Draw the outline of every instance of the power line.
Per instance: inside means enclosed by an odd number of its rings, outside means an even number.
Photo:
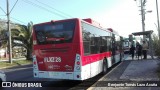
[[[10,17],[13,19],[24,24],[26,24],[26,23],[20,20],[13,17]]]
[[[55,10],[56,11],[69,17],[73,17],[72,16],[63,12],[52,7],[48,5],[37,0],[34,1],[38,1],[37,2],[48,7]]]
[[[0,8],[5,14],[7,13],[3,10],[4,9],[0,7]]]
[[[11,13],[18,1],[19,0],[17,0],[13,6],[10,12],[8,13]]]
[[[0,15],[1,16],[7,16],[5,15]]]
[[[13,6],[10,12],[8,13],[10,14],[16,5],[18,1],[19,0],[17,0]],[[6,10],[2,10],[4,9],[0,7],[1,10],[6,14],[8,14],[4,11]]]
[[[26,24],[26,23],[20,20],[13,17],[9,17],[19,22],[24,24],[25,26]],[[14,24],[16,23],[17,23],[17,22],[14,21],[11,21],[10,24]],[[4,22],[7,23],[7,21]],[[13,23],[14,22],[16,22],[15,23]],[[5,16],[6,16],[6,15],[5,14]],[[4,20],[5,20],[5,19],[4,18]]]
[[[23,0],[24,2],[32,5],[39,8],[49,12],[53,14],[63,18],[67,18],[67,17],[60,14],[52,11],[46,8],[36,4],[28,0]]]

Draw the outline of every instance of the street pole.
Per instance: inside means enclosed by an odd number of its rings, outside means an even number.
[[[160,39],[160,27],[159,22],[159,18],[158,5],[158,1],[156,0],[156,5],[157,15],[157,19],[158,29],[159,41]]]
[[[142,24],[142,30],[144,33],[145,29],[145,22],[144,21],[145,17],[144,8],[144,4],[142,0],[141,1],[141,12]],[[143,40],[145,40],[145,36],[143,34]]]
[[[12,47],[11,43],[12,45],[11,40],[11,36],[10,23],[10,19],[9,6],[9,1],[8,0],[6,1],[7,3],[7,22],[8,32],[9,46],[8,45],[9,51],[9,63],[13,64],[12,63]]]

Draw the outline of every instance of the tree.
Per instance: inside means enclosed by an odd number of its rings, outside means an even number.
[[[158,36],[154,35],[153,36],[153,45],[155,53],[155,55],[159,57],[160,59],[160,39],[158,39]]]
[[[0,33],[1,46],[0,47],[3,48],[7,47],[8,43],[7,31],[5,30],[1,30]]]
[[[6,25],[7,20],[3,19],[0,18],[0,33],[1,45],[2,43],[1,48],[6,48],[8,45],[8,36],[7,23]],[[11,21],[10,26],[11,28],[15,28],[17,24]]]
[[[18,46],[22,46],[22,47],[26,48],[27,52],[26,59],[29,60],[33,57],[31,57],[32,51],[32,29],[33,23],[31,22],[29,22],[27,26],[23,25],[18,25],[18,27],[11,30],[12,36],[12,47]],[[13,41],[19,41],[23,43],[17,43]]]

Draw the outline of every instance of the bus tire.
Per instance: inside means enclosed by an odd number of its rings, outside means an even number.
[[[108,66],[107,59],[104,59],[103,62],[103,68],[102,66],[103,72],[101,73],[106,74],[107,72]]]

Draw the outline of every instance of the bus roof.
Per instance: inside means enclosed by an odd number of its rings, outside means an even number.
[[[101,27],[100,23],[99,23],[95,21],[90,18],[85,18],[87,19],[81,19],[87,22],[92,24],[93,25],[98,26],[96,27]]]
[[[57,22],[61,22],[71,20],[78,20],[78,18],[72,18],[70,19],[57,20],[53,20],[46,22],[35,24],[33,25],[39,25],[49,23],[53,23],[59,21]]]
[[[106,29],[114,33],[115,34],[119,35],[117,31],[116,31],[111,28],[108,28]]]

